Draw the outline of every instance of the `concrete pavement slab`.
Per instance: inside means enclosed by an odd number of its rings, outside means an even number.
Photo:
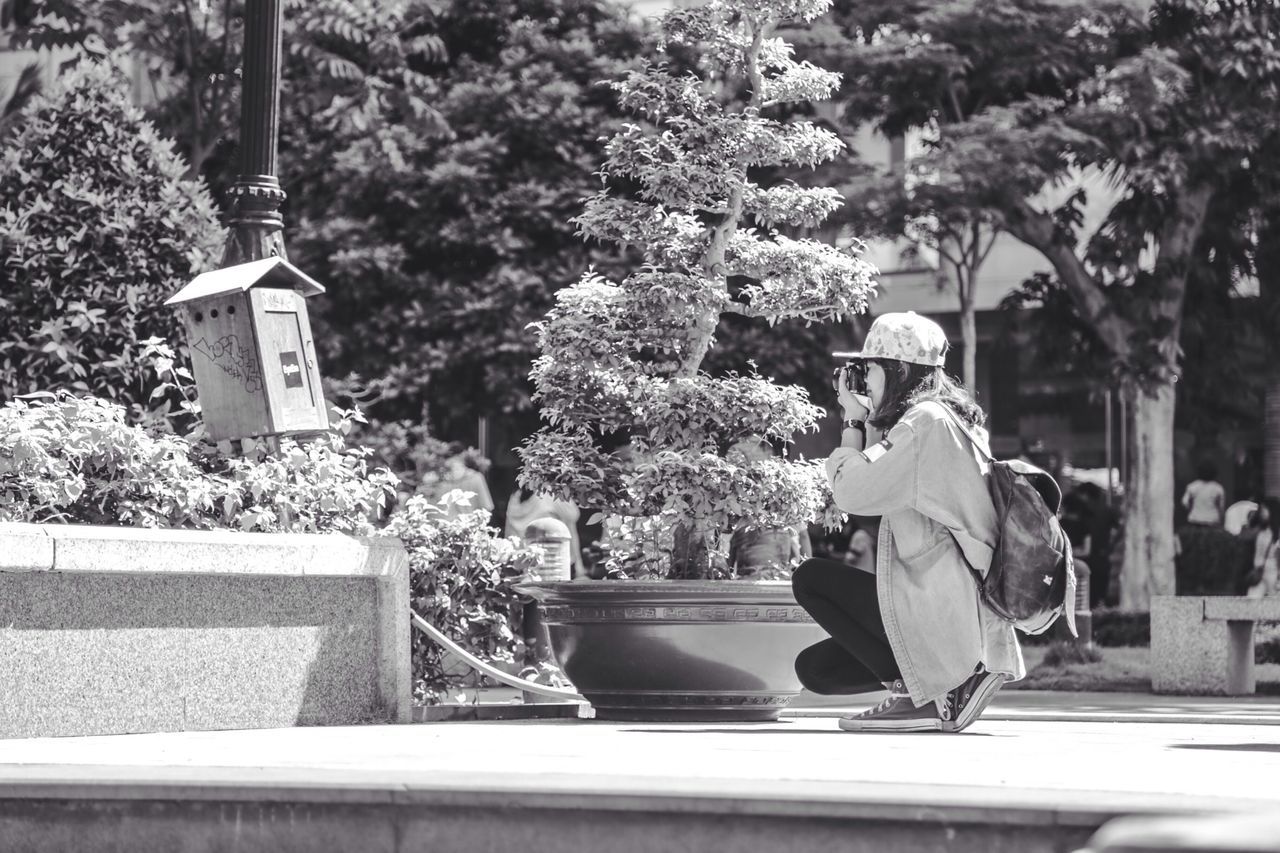
[[[429,849],[394,841],[430,837],[433,850],[508,851],[520,838],[537,837],[541,851],[763,850],[785,845],[791,853],[825,850],[1071,851],[1114,816],[1275,811],[1280,805],[1280,787],[1258,781],[1280,778],[1280,730],[1273,726],[981,720],[963,735],[842,733],[831,718],[800,717],[766,724],[652,724],[567,720],[428,723],[415,725],[176,733],[0,741],[0,840],[8,849],[61,850],[68,818],[93,826],[101,843],[77,850],[159,849],[183,839],[183,850],[222,850],[231,832],[242,850],[322,850],[333,832],[368,832],[368,851]]]
[[[1006,690],[999,693],[982,718],[986,721],[1185,723],[1221,725],[1265,725],[1280,726],[1280,697],[1249,696],[1237,697],[1176,696],[1109,692],[1083,692]],[[875,693],[853,696],[828,697],[804,694],[785,712],[788,717],[824,717],[855,713],[877,703],[886,694]]]
[[[658,724],[581,721],[517,721],[159,734],[0,741],[0,796],[32,795],[49,785],[162,785],[176,790],[208,784],[328,788],[334,783],[393,790],[492,790],[589,794],[606,792],[646,795],[728,794],[756,799],[816,799],[827,803],[860,798],[877,789],[877,800],[921,798],[996,805],[1111,807],[1124,800],[1139,808],[1235,808],[1246,803],[1280,805],[1280,786],[1257,786],[1257,777],[1280,778],[1280,736],[1272,726],[1008,722],[983,719],[965,734],[852,734],[839,731],[831,719],[802,718],[767,724]]]

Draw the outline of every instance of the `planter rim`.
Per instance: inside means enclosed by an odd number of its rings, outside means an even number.
[[[684,603],[795,604],[790,581],[711,580],[636,581],[632,580],[571,580],[573,581],[526,582],[515,585],[516,591],[532,597],[542,604],[649,604],[672,605]]]

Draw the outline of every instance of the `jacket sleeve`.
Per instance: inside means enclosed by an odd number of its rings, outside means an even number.
[[[882,515],[915,505],[918,488],[918,464],[915,428],[905,421],[900,421],[881,441],[861,451],[844,447],[836,448],[826,461],[826,470],[836,504],[842,511],[858,515]]]

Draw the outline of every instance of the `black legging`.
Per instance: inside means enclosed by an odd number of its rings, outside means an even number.
[[[793,574],[792,583],[796,600],[831,637],[805,649],[796,657],[795,668],[803,686],[818,694],[851,694],[878,690],[901,675],[886,634],[877,599],[875,576],[835,560],[811,558],[800,565]]]

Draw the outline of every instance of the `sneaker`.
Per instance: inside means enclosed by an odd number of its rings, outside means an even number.
[[[986,672],[980,664],[974,674],[947,694],[946,701],[950,710],[950,721],[944,724],[944,730],[950,732],[960,732],[977,720],[1007,679],[1004,674]]]
[[[911,700],[901,679],[892,682],[889,696],[874,708],[856,715],[841,718],[837,723],[842,730],[854,732],[908,732],[943,731],[950,720],[950,704],[946,701],[930,702],[917,708]]]

